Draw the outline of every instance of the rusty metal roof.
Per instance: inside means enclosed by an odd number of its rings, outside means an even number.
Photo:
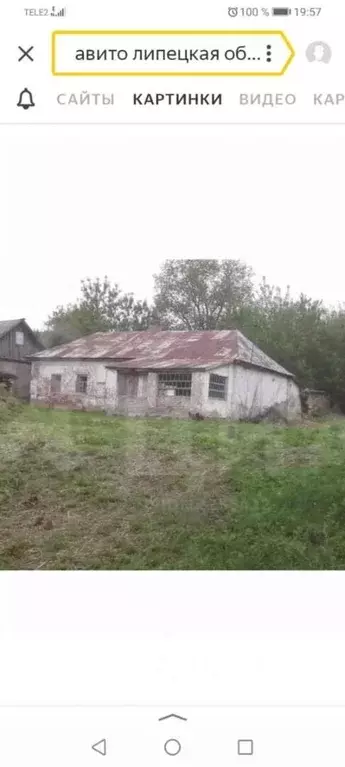
[[[33,360],[43,359],[47,360],[68,359],[73,360],[84,359],[108,361],[115,368],[161,369],[174,368],[212,368],[234,363],[243,363],[273,371],[282,375],[293,377],[290,373],[269,357],[237,330],[221,330],[219,331],[158,331],[118,332],[96,333],[73,341],[64,345],[45,350],[32,356]]]

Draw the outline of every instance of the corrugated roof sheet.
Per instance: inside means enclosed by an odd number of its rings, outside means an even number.
[[[197,368],[217,367],[226,364],[241,362],[270,370],[283,375],[292,375],[264,353],[237,330],[222,330],[220,331],[149,331],[96,333],[57,347],[43,351],[33,356],[33,359],[97,359],[108,360],[112,367],[123,368],[155,369],[184,367]]]
[[[6,320],[0,321],[0,338],[7,334],[10,331],[14,328],[21,322],[23,321],[23,317],[19,319],[11,320]]]
[[[240,332],[236,330],[238,341],[238,348],[236,361],[273,371],[286,376],[293,377],[293,374],[288,371],[263,352],[260,348],[250,341]]]

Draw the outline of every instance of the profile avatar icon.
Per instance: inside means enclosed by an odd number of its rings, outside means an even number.
[[[321,41],[317,41],[310,44],[307,49],[306,54],[307,59],[311,63],[315,62],[328,64],[332,57],[332,51],[330,46],[326,43]]]

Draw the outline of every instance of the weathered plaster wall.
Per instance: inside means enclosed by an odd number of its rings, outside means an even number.
[[[138,395],[134,397],[126,395],[117,395],[110,401],[107,393],[107,405],[110,412],[129,415],[131,416],[142,415],[170,416],[176,418],[187,418],[189,412],[201,412],[203,408],[203,402],[207,394],[208,380],[207,373],[197,371],[192,374],[192,385],[190,397],[178,396],[170,396],[162,392],[158,393],[158,378],[157,374],[153,372],[139,376],[138,387]]]
[[[290,379],[288,382],[288,417],[292,419],[296,418],[300,418],[302,414],[301,405],[300,390],[298,386],[294,380]]]
[[[249,368],[239,365],[233,365],[233,371],[231,393],[231,406],[230,413],[233,420],[250,417],[254,417],[261,413],[267,408],[276,404],[285,405],[286,417],[291,418],[299,417],[301,413],[299,390],[294,381],[269,371]]]
[[[300,415],[300,402],[299,391],[294,381],[270,372],[245,367],[238,365],[222,366],[210,372],[229,378],[226,400],[208,397],[209,371],[194,371],[192,378],[191,397],[177,397],[158,392],[158,377],[156,373],[141,374],[138,378],[138,396],[119,395],[117,388],[118,372],[107,367],[105,361],[75,361],[43,360],[32,364],[31,401],[46,403],[69,408],[104,409],[108,412],[132,416],[157,415],[186,418],[190,412],[210,417],[229,418],[236,420],[257,415],[270,406],[279,403],[285,404],[288,417],[294,418]],[[77,374],[88,375],[88,386],[86,395],[75,392]],[[50,395],[51,374],[61,374],[61,394]]]
[[[219,368],[208,371],[204,374],[203,405],[201,412],[204,415],[208,417],[215,417],[226,418],[230,416],[232,376],[233,366],[220,366]],[[208,394],[209,388],[209,377],[211,373],[228,378],[226,399],[209,398]]]
[[[104,362],[94,361],[84,361],[54,360],[48,361],[42,360],[42,362],[36,361],[32,363],[32,374],[30,390],[31,402],[52,404],[59,406],[75,408],[84,407],[88,409],[103,409],[106,401],[106,370]],[[88,376],[87,394],[76,393],[76,378],[78,374]],[[61,393],[52,395],[50,391],[52,374],[61,374]]]

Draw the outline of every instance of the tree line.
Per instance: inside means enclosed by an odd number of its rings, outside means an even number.
[[[299,386],[326,390],[333,404],[338,404],[345,412],[345,308],[330,309],[321,302],[302,294],[297,298],[292,297],[289,288],[284,292],[264,280],[256,287],[253,270],[240,260],[166,260],[158,273],[154,275],[154,290],[152,303],[135,299],[132,293],[123,293],[118,284],[110,282],[108,277],[82,280],[79,296],[74,303],[57,307],[48,318],[43,331],[37,332],[45,347],[56,346],[98,331],[135,331],[146,330],[154,326],[172,330],[197,330],[238,329],[270,356],[295,375]]]

